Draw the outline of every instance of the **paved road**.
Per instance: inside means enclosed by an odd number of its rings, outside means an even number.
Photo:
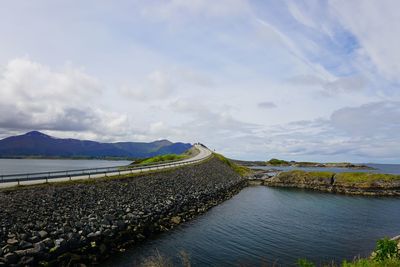
[[[91,179],[100,178],[108,176],[123,175],[127,174],[142,173],[157,170],[174,168],[174,167],[192,164],[199,162],[206,159],[212,155],[212,152],[208,149],[200,145],[194,145],[199,151],[199,153],[193,157],[171,163],[167,167],[164,163],[157,164],[138,170],[132,170],[111,172],[104,174],[89,175],[87,174],[81,176],[69,177],[65,177],[53,179],[49,180],[49,182],[59,182],[72,180]],[[27,185],[47,183],[45,179],[41,180],[37,180],[20,182],[21,185]],[[19,184],[16,182],[8,182],[10,183],[4,182],[6,183],[0,183],[0,188],[12,187]]]

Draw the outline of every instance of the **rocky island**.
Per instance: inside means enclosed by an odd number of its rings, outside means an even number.
[[[282,167],[307,167],[330,168],[339,168],[360,169],[368,169],[372,170],[373,168],[368,166],[364,164],[355,164],[347,162],[329,163],[307,162],[303,162],[289,161],[278,159],[273,158],[267,161],[250,161],[232,160],[236,163],[245,166],[253,167],[255,166],[259,166]]]
[[[268,171],[257,171],[250,180],[250,183],[275,187],[296,188],[308,189],[334,193],[338,193],[358,195],[383,196],[400,196],[400,175],[368,173],[344,173],[322,172],[307,172],[299,170],[293,170],[295,171],[281,172],[273,176],[269,175]]]

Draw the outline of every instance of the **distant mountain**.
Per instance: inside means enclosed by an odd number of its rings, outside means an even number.
[[[63,139],[50,136],[37,131],[32,131],[23,135],[13,136],[0,140],[0,157],[88,157],[93,158],[118,157],[141,158],[173,153],[178,154],[182,153],[191,147],[191,144],[185,143],[173,143],[167,140],[154,141],[149,143],[139,142],[129,142],[103,143],[92,141],[73,139]]]

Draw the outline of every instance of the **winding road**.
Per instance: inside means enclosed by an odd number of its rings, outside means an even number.
[[[48,182],[58,182],[87,179],[93,179],[114,176],[148,172],[158,170],[174,168],[180,166],[194,164],[207,159],[212,155],[212,151],[201,145],[197,144],[193,146],[198,149],[199,153],[192,157],[177,161],[166,163],[162,163],[143,166],[133,166],[128,168],[125,166],[115,167],[110,170],[99,171],[100,168],[89,170],[91,169],[83,170],[75,170],[59,172],[37,173],[28,174],[8,175],[2,176],[0,182],[0,188],[5,188],[20,185],[42,184]]]

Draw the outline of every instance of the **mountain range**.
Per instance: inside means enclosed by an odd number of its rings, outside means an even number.
[[[189,149],[192,145],[188,143],[180,143],[182,142],[173,143],[167,140],[161,140],[147,143],[143,142],[126,142],[104,143],[93,141],[73,139],[64,139],[53,137],[37,131],[32,131],[22,135],[13,136],[0,140],[0,157],[4,158],[8,157],[12,158],[17,157],[40,157],[47,158],[60,157],[71,158],[75,157],[94,158],[121,157],[119,158],[143,158],[167,154],[180,154]]]

